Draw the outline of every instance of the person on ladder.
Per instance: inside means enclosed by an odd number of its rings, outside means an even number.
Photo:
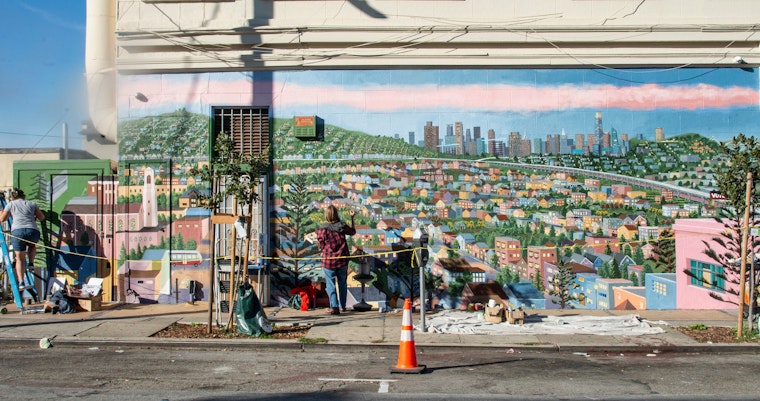
[[[15,253],[15,266],[16,276],[20,290],[28,286],[23,281],[26,276],[24,273],[24,267],[25,259],[28,254],[29,262],[29,268],[33,268],[34,261],[36,254],[36,244],[40,239],[40,230],[38,229],[37,220],[44,221],[45,216],[39,208],[36,203],[27,200],[24,192],[18,188],[11,190],[11,201],[7,203],[4,209],[0,214],[0,222],[4,222],[12,218],[11,225],[11,244]]]

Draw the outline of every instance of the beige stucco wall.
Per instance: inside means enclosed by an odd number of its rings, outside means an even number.
[[[56,160],[60,159],[60,154],[58,149],[53,149],[43,152],[27,152],[31,149],[0,149],[0,191],[3,191],[12,188],[13,184],[13,162],[17,160],[27,160],[31,161],[46,160]]]
[[[63,159],[63,148],[0,148],[0,191],[4,191],[13,187],[13,162],[22,160],[27,161],[58,160]],[[93,159],[94,156],[85,151],[69,149],[69,159]]]

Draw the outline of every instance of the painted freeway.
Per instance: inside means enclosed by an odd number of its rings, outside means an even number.
[[[427,160],[459,161],[468,162],[484,162],[512,168],[531,169],[552,172],[563,172],[588,176],[601,179],[605,179],[655,190],[660,190],[667,189],[673,192],[674,196],[697,202],[704,204],[714,201],[709,192],[680,187],[675,185],[651,180],[612,173],[561,166],[556,166],[522,163],[505,162],[494,160],[490,158],[476,159],[430,158],[421,158]],[[417,159],[410,156],[399,155],[380,157],[370,157],[373,155],[365,155],[369,157],[357,159],[353,158],[327,159],[308,159],[309,162],[322,161],[330,162],[347,161],[392,160],[396,161],[406,159],[410,160]],[[288,162],[297,161],[307,161],[307,159],[302,159],[298,160],[292,159],[276,159],[276,161]]]

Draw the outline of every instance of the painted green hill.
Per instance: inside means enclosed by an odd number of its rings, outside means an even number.
[[[308,159],[340,159],[362,157],[362,155],[384,155],[388,156],[399,155],[414,157],[440,157],[439,153],[415,145],[411,145],[403,140],[379,135],[374,136],[358,131],[352,131],[333,125],[324,125],[324,137],[317,140],[303,140],[295,137],[293,132],[291,119],[275,118],[272,127],[275,158],[280,159],[286,159],[290,156],[299,155]]]
[[[174,112],[122,121],[118,122],[119,142],[119,152],[122,158],[129,159],[158,159],[170,157],[180,160],[206,158],[208,154],[208,117],[201,114],[191,113],[183,109]]]

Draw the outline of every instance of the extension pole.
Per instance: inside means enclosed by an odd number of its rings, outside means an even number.
[[[420,287],[419,291],[420,305],[420,329],[423,333],[426,332],[426,323],[425,319],[426,307],[425,303],[427,298],[426,293],[424,271],[423,267],[421,263],[417,263],[419,270],[419,277]],[[422,258],[420,254],[421,250],[417,248],[415,243],[415,249],[412,256],[412,261],[420,262]],[[420,257],[420,260],[417,260],[418,256]]]
[[[742,227],[742,240],[741,245],[739,289],[739,293],[737,331],[737,338],[741,338],[743,335],[743,326],[744,318],[743,316],[746,280],[747,255],[750,211],[751,203],[752,179],[752,172],[748,172],[747,176],[745,204],[745,209]]]
[[[210,227],[210,258],[209,263],[210,267],[209,272],[208,297],[207,330],[207,334],[212,334],[212,327],[214,304],[215,301],[214,296],[215,289],[217,284],[216,271],[216,226],[213,222],[213,218]],[[218,189],[216,187],[218,182],[216,178],[212,178],[211,187],[213,192]],[[217,212],[215,208],[212,212],[212,216]]]
[[[209,272],[208,308],[207,315],[207,334],[211,334],[212,330],[214,297],[214,290],[216,286],[216,250],[215,252],[216,244],[216,231],[215,226],[212,222],[210,229],[210,241],[211,245],[210,250],[210,258],[209,263],[210,267]]]
[[[228,295],[229,297],[229,315],[226,327],[227,330],[231,330],[233,325],[234,310],[236,293],[236,282],[235,272],[237,268],[237,257],[236,252],[237,242],[235,228],[233,227],[230,233],[230,240],[231,244],[230,255],[231,260],[230,265],[229,284],[230,286]],[[237,215],[238,211],[238,202],[236,198],[233,201],[233,207],[232,211],[233,215]]]

